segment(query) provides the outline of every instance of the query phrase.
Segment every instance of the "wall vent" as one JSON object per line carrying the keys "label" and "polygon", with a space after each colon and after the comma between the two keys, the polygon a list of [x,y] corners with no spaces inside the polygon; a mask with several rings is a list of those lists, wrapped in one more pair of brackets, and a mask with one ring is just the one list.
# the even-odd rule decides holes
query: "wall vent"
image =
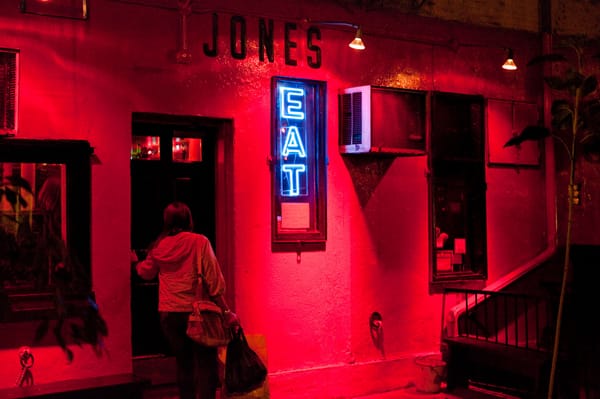
{"label": "wall vent", "polygon": [[344,154],[376,153],[398,155],[422,155],[426,152],[425,141],[425,133],[427,92],[374,86],[359,86],[341,90],[339,97],[339,151]]}
{"label": "wall vent", "polygon": [[18,51],[10,50],[0,49],[0,136],[7,135],[12,135],[16,134],[17,128],[17,107],[18,85]]}

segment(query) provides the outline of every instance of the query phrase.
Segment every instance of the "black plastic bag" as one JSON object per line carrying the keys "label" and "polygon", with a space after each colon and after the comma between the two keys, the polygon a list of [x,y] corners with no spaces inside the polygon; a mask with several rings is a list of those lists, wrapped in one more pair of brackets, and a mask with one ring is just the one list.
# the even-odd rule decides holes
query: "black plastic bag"
{"label": "black plastic bag", "polygon": [[227,349],[225,367],[225,388],[227,393],[232,394],[244,394],[258,388],[265,382],[267,375],[267,369],[257,353],[249,347],[241,326],[233,334],[231,341],[227,344]]}

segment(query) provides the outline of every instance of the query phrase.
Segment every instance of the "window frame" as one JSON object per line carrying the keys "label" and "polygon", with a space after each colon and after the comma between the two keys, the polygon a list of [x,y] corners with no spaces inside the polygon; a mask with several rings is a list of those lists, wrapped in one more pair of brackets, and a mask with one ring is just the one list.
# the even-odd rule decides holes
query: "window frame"
{"label": "window frame", "polygon": [[[78,266],[76,286],[66,288],[65,297],[77,304],[91,294],[93,296],[92,288],[91,257],[91,172],[93,149],[86,140],[51,140],[6,138],[0,140],[0,162],[29,163],[43,163],[64,164],[66,168],[66,215],[61,216],[66,224],[66,247],[70,258],[75,260]],[[0,316],[0,321],[16,321],[40,319],[48,316],[48,311],[55,309],[54,298],[55,286],[49,285],[46,287],[33,290],[19,290],[6,293],[8,301],[7,307]]]}
{"label": "window frame", "polygon": [[[485,102],[483,96],[441,92],[431,92],[430,97],[430,124],[428,144],[428,162],[429,172],[428,186],[429,194],[429,271],[430,291],[439,293],[445,288],[458,286],[476,288],[481,287],[488,278],[487,254],[486,189],[485,128]],[[438,213],[440,206],[440,188],[448,189],[447,194],[458,196],[463,199],[462,203],[452,205],[455,213],[462,213],[466,222],[461,226],[450,226],[449,230],[464,232],[465,254],[456,253],[454,246],[437,248],[437,239],[436,228],[442,216]],[[463,131],[447,121],[443,121],[444,113],[458,119],[455,123],[464,122],[466,127]],[[441,141],[440,134],[457,134],[457,140]],[[460,115],[461,108],[466,109],[469,115]],[[440,261],[444,261],[444,270],[442,270]],[[466,263],[453,263],[461,259]],[[460,117],[466,117],[461,122]],[[466,269],[459,266],[465,265]],[[458,205],[460,211],[456,211]]]}
{"label": "window frame", "polygon": [[[271,217],[272,233],[272,251],[295,251],[299,253],[304,250],[323,250],[327,239],[326,178],[326,82],[320,81],[276,76],[272,78],[271,91],[271,191],[272,213]],[[300,120],[298,130],[299,136],[307,140],[305,145],[307,176],[305,193],[300,192],[297,196],[288,196],[282,193],[282,176],[280,168],[285,159],[282,155],[282,133],[293,118],[284,119],[280,112],[281,98],[279,87],[287,83],[294,88],[302,87],[308,91],[304,110],[297,109],[299,113],[304,111],[306,119]],[[291,205],[287,208],[299,210],[297,215],[300,224],[308,222],[308,228],[286,228],[283,219],[282,204],[300,204],[297,206]]]}

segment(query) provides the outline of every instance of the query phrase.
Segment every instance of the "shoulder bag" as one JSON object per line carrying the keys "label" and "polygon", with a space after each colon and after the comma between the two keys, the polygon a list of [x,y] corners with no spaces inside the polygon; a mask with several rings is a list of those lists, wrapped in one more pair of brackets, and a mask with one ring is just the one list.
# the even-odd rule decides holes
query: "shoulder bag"
{"label": "shoulder bag", "polygon": [[189,338],[201,345],[211,347],[226,346],[231,339],[231,333],[230,328],[226,327],[222,311],[213,301],[200,299],[203,295],[198,295],[198,290],[206,289],[205,284],[204,275],[199,275],[202,282],[198,287],[196,298],[198,298],[193,304],[193,309],[188,318],[186,333]]}

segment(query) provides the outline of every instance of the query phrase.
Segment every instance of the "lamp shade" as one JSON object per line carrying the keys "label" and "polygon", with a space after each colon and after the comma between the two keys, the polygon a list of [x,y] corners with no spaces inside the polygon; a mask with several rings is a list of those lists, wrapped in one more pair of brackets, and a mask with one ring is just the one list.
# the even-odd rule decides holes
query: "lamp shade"
{"label": "lamp shade", "polygon": [[514,54],[512,49],[508,49],[508,55],[503,65],[502,66],[503,69],[508,70],[515,70],[518,68],[517,67],[514,61]]}
{"label": "lamp shade", "polygon": [[364,43],[362,39],[362,31],[360,27],[357,30],[355,38],[349,43],[349,47],[359,50],[363,50],[366,48]]}

